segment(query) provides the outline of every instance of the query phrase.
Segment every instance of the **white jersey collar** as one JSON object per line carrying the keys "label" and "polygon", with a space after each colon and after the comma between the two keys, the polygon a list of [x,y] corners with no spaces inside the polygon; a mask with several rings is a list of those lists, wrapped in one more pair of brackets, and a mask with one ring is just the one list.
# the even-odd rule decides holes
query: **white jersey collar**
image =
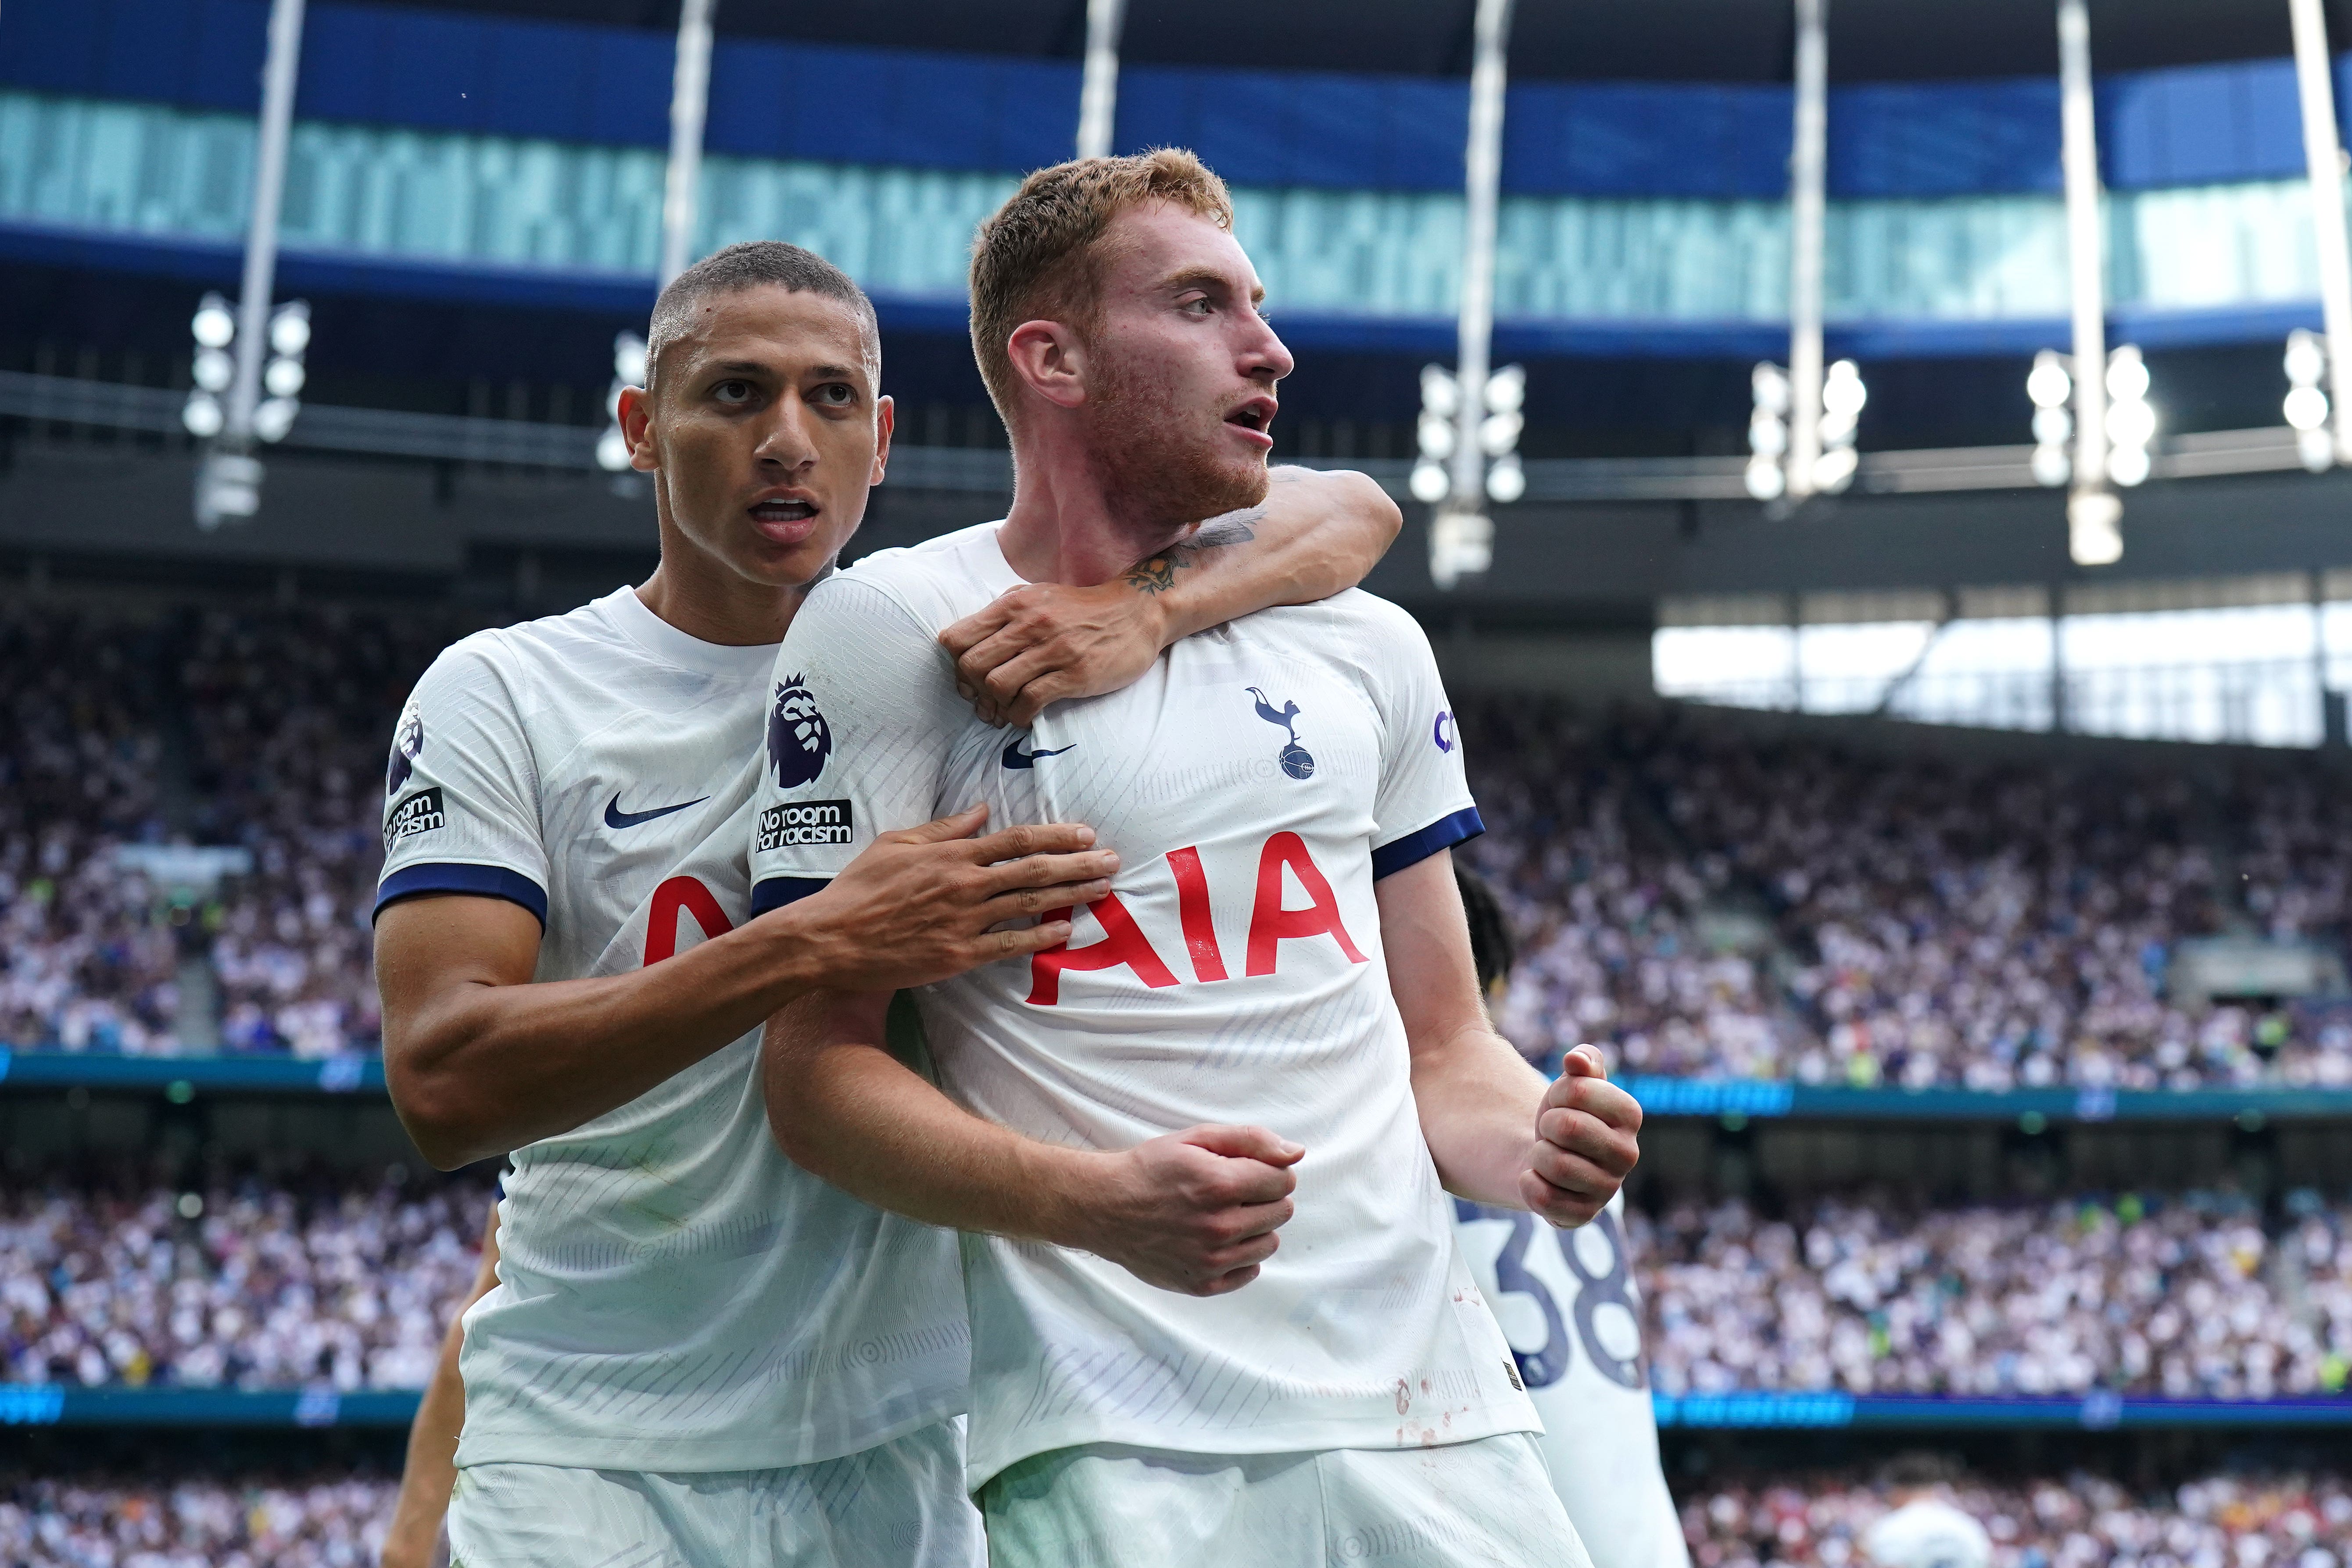
{"label": "white jersey collar", "polygon": [[626,639],[667,664],[702,674],[753,679],[764,678],[773,664],[777,644],[734,646],[713,644],[690,636],[659,617],[644,604],[634,587],[625,585],[593,603],[593,606]]}

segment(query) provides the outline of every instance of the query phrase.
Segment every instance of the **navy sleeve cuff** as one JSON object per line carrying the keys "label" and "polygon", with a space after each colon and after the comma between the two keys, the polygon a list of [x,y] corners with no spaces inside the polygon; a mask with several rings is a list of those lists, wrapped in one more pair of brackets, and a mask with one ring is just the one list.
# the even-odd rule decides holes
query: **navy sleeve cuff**
{"label": "navy sleeve cuff", "polygon": [[1436,853],[1479,836],[1486,830],[1475,806],[1459,810],[1412,833],[1372,849],[1373,879],[1380,879],[1407,868]]}
{"label": "navy sleeve cuff", "polygon": [[381,881],[372,918],[380,917],[384,909],[401,900],[424,894],[454,893],[499,898],[517,903],[532,913],[545,930],[548,899],[545,890],[527,877],[506,868],[467,863],[430,863],[404,867]]}
{"label": "navy sleeve cuff", "polygon": [[829,887],[830,879],[773,878],[757,883],[752,890],[751,907],[754,917],[793,903]]}

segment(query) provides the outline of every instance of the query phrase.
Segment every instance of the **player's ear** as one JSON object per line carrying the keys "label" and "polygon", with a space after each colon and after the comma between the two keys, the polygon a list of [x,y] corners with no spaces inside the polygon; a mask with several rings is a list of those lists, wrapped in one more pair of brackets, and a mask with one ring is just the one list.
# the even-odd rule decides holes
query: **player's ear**
{"label": "player's ear", "polygon": [[1086,400],[1085,353],[1076,333],[1065,324],[1045,319],[1023,322],[1008,336],[1007,353],[1015,378],[1040,396],[1059,407],[1076,408]]}
{"label": "player's ear", "polygon": [[877,400],[876,448],[868,485],[879,485],[884,481],[895,425],[895,405],[893,398],[886,395]]}
{"label": "player's ear", "polygon": [[652,405],[650,393],[644,388],[627,387],[620,395],[617,412],[620,427],[629,448],[631,467],[641,471],[655,471],[660,468],[658,448],[652,431]]}

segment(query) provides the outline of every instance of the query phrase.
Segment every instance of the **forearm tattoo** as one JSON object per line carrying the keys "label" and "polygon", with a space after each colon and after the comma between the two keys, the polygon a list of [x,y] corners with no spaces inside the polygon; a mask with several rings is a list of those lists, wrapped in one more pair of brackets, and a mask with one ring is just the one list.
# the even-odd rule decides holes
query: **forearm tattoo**
{"label": "forearm tattoo", "polygon": [[1157,595],[1173,589],[1179,571],[1197,564],[1207,551],[1251,542],[1256,538],[1255,523],[1264,518],[1265,508],[1258,506],[1234,510],[1206,521],[1182,542],[1127,569],[1123,580],[1139,594]]}

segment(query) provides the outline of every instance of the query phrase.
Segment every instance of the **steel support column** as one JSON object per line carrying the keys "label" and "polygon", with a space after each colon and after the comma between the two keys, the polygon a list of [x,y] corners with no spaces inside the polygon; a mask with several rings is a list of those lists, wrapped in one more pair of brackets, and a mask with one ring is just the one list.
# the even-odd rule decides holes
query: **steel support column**
{"label": "steel support column", "polygon": [[1822,450],[1826,132],[1826,0],[1796,0],[1795,100],[1790,175],[1790,341],[1789,353],[1790,400],[1786,494],[1794,501],[1813,494]]}
{"label": "steel support column", "polygon": [[1087,31],[1076,155],[1082,159],[1111,156],[1114,140],[1120,42],[1125,0],[1087,0]]}
{"label": "steel support column", "polygon": [[2315,226],[2320,290],[2328,361],[2328,386],[2337,462],[2352,462],[2352,245],[2347,245],[2344,157],[2336,110],[2323,0],[2290,0],[2303,132]]}
{"label": "steel support column", "polygon": [[2071,554],[2078,564],[2105,564],[2120,557],[2120,504],[2107,483],[2108,456],[2103,216],[2097,154],[2086,0],[2058,0],[2057,21],[2061,76],[2062,158],[2069,255],[2075,450],[2068,509]]}
{"label": "steel support column", "polygon": [[1452,458],[1449,510],[1466,514],[1483,514],[1485,508],[1485,458],[1479,432],[1486,415],[1486,387],[1490,376],[1501,143],[1507,86],[1507,50],[1513,0],[1479,0],[1475,19],[1475,47],[1465,154],[1465,230],[1457,331],[1457,440]]}
{"label": "steel support column", "polygon": [[695,260],[692,251],[698,209],[698,188],[708,110],[709,67],[713,40],[712,20],[718,0],[683,0],[678,28],[670,114],[671,136],[666,174],[658,282],[665,287]]}

